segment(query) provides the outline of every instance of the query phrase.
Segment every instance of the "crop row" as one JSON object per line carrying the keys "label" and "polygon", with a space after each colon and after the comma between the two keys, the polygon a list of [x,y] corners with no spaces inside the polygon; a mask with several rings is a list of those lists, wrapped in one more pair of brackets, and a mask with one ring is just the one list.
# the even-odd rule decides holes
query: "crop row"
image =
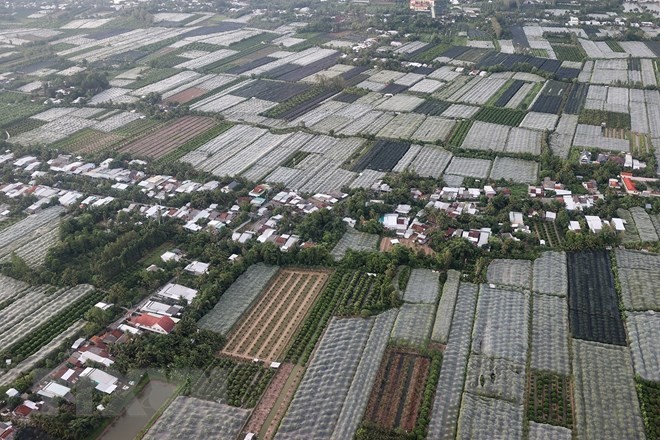
{"label": "crop row", "polygon": [[82,318],[87,311],[105,295],[102,292],[94,291],[77,300],[69,306],[21,339],[3,350],[2,357],[12,359],[12,362],[17,362],[31,355],[47,344],[56,336],[60,334],[70,327],[74,322]]}

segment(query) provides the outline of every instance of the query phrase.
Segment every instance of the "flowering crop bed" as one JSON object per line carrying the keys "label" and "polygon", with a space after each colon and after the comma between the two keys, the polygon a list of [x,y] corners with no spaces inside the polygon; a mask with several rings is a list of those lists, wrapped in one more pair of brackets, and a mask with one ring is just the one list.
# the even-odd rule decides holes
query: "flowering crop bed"
{"label": "flowering crop bed", "polygon": [[560,426],[571,429],[573,425],[571,390],[572,389],[570,376],[534,371],[531,375],[530,380],[528,402],[528,416],[529,420],[540,423],[544,423],[556,426]]}
{"label": "flowering crop bed", "polygon": [[415,427],[415,423],[421,406],[425,383],[430,365],[430,359],[406,350],[396,349],[388,349],[378,372],[376,381],[367,408],[365,416],[365,422],[384,428],[392,430],[403,430],[410,433]]}

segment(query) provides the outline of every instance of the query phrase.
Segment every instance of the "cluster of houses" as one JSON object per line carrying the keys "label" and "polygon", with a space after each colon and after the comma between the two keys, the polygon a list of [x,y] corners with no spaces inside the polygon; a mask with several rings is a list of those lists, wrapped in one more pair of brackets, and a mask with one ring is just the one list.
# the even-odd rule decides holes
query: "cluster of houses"
{"label": "cluster of houses", "polygon": [[[119,191],[123,191],[137,185],[146,196],[160,201],[179,194],[215,190],[220,188],[227,193],[238,187],[240,183],[234,182],[222,187],[220,181],[211,181],[204,183],[189,181],[180,181],[172,176],[162,175],[149,176],[139,169],[128,169],[114,166],[114,161],[111,157],[98,164],[83,161],[82,158],[69,155],[61,155],[44,163],[38,160],[37,156],[26,156],[16,159],[11,152],[0,155],[0,165],[11,162],[15,169],[29,175],[32,181],[49,174],[61,174],[85,177],[113,182],[112,188]],[[82,197],[81,193],[69,192],[73,194],[64,199],[64,203],[72,204]],[[131,160],[128,167],[139,168],[147,163],[139,160]]]}

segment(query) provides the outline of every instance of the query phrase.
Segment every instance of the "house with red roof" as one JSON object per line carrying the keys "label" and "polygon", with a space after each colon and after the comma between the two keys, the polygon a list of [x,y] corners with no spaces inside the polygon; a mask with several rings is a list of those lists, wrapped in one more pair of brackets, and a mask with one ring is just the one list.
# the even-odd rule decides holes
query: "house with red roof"
{"label": "house with red roof", "polygon": [[172,332],[176,324],[174,320],[167,316],[159,316],[148,314],[143,314],[132,318],[131,318],[129,322],[138,328],[161,334],[168,334]]}

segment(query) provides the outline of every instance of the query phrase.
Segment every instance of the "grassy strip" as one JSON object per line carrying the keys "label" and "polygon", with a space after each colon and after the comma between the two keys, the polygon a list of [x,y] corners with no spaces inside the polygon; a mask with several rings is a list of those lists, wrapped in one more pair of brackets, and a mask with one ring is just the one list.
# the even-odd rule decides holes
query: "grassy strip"
{"label": "grassy strip", "polygon": [[423,398],[420,408],[415,429],[414,431],[417,435],[417,438],[426,438],[428,427],[430,420],[430,415],[440,374],[442,359],[442,354],[438,351],[433,351],[431,354],[431,363],[427,380],[425,386]]}
{"label": "grassy strip", "polygon": [[175,150],[156,160],[157,165],[173,162],[178,160],[186,154],[196,149],[205,143],[232,127],[231,123],[222,121],[222,123],[206,131],[185,143],[180,147]]}
{"label": "grassy strip", "polygon": [[579,116],[578,123],[580,124],[599,125],[605,121],[607,128],[624,129],[631,129],[631,118],[629,113],[621,113],[602,110],[585,109]]}
{"label": "grassy strip", "polygon": [[513,84],[514,80],[510,79],[506,81],[506,83],[486,102],[485,106],[494,106],[494,105],[499,99],[509,88]]}
{"label": "grassy strip", "polygon": [[156,68],[148,71],[147,75],[140,79],[128,85],[127,87],[133,89],[138,89],[151,84],[162,80],[174,75],[174,74],[178,73],[178,69],[168,68],[164,68],[160,69]]}
{"label": "grassy strip", "polygon": [[620,53],[624,53],[625,51],[620,45],[617,41],[613,40],[607,40],[606,43],[612,50],[612,51]]}
{"label": "grassy strip", "polygon": [[451,145],[459,147],[461,146],[471,127],[474,121],[470,120],[461,120],[456,126],[450,138],[449,143]]}
{"label": "grassy strip", "polygon": [[530,91],[518,107],[518,110],[526,110],[530,106],[534,99],[541,90],[545,82],[537,82]]}

